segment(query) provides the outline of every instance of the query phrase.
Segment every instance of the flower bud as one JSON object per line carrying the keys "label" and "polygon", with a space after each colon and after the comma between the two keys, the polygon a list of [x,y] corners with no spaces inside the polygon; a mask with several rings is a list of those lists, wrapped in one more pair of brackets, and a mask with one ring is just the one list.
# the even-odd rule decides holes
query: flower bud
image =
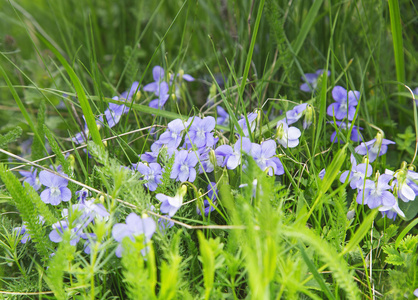
{"label": "flower bud", "polygon": [[177,197],[177,195],[182,198],[186,195],[187,191],[187,187],[184,183],[178,190],[176,194]]}
{"label": "flower bud", "polygon": [[276,132],[275,139],[279,139],[279,140],[283,139],[283,136],[285,133],[283,126],[283,123],[278,123],[278,126]]}
{"label": "flower bud", "polygon": [[211,164],[215,167],[218,165],[217,162],[215,151],[212,149],[210,149],[209,152],[209,159]]}
{"label": "flower bud", "polygon": [[312,106],[310,105],[309,104],[305,110],[305,118],[303,122],[303,129],[307,129],[313,122],[314,110]]}
{"label": "flower bud", "polygon": [[135,99],[134,100],[138,102],[140,99],[142,95],[140,90],[137,90],[135,97]]}
{"label": "flower bud", "polygon": [[376,142],[375,140],[374,146],[375,146],[379,149],[380,149],[382,144],[383,138],[383,136],[381,132],[378,132],[376,135]]}
{"label": "flower bud", "polygon": [[181,69],[178,74],[180,82],[181,80],[182,82],[184,74],[184,70],[182,69]]}

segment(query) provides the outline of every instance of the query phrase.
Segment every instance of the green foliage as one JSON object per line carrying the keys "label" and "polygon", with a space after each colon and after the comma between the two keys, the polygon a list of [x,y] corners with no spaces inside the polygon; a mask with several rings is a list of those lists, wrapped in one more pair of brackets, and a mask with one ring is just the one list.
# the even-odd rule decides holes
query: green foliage
{"label": "green foliage", "polygon": [[[154,250],[151,244],[147,246],[144,244],[143,235],[133,241],[126,237],[122,242],[123,246],[123,250],[122,263],[124,280],[127,286],[128,294],[131,299],[134,299],[138,297],[143,297],[147,299],[156,299],[155,288],[156,283],[155,281],[156,271],[153,267],[155,262]],[[142,253],[147,253],[147,259],[146,261]]]}
{"label": "green foliage", "polygon": [[34,139],[32,145],[31,149],[32,151],[32,160],[37,160],[43,157],[45,152],[44,150],[45,148],[44,143],[43,141],[45,136],[44,129],[45,118],[46,110],[46,106],[45,101],[41,101],[38,112],[37,119],[37,127],[36,127],[38,135],[41,139]]}
{"label": "green foliage", "polygon": [[68,295],[65,289],[64,278],[65,272],[70,270],[75,256],[75,247],[70,245],[71,234],[68,230],[63,233],[63,241],[59,245],[56,251],[54,256],[50,259],[47,270],[45,280],[50,288],[54,293],[55,297],[60,300],[68,299]]}
{"label": "green foliage", "polygon": [[9,171],[6,168],[3,164],[0,164],[0,177],[6,186],[12,197],[11,202],[19,211],[23,220],[27,223],[27,229],[32,238],[35,243],[35,246],[38,252],[44,262],[49,258],[51,246],[41,222],[38,217],[38,212],[30,197],[26,188],[23,188],[18,179]]}
{"label": "green foliage", "polygon": [[165,300],[175,299],[179,293],[181,284],[180,280],[181,278],[181,265],[182,257],[179,253],[179,245],[182,232],[183,231],[179,230],[172,240],[172,244],[169,251],[166,255],[167,261],[163,261],[161,265],[161,287],[158,295],[158,299]]}
{"label": "green foliage", "polygon": [[199,259],[202,263],[204,283],[205,289],[205,299],[210,299],[210,297],[214,284],[215,271],[223,265],[224,259],[222,255],[223,244],[221,243],[219,238],[206,240],[202,232],[198,231],[199,244],[200,254]]}
{"label": "green foliage", "polygon": [[[339,180],[341,172],[351,168],[350,157],[358,143],[350,140],[349,129],[344,131],[342,144],[332,144],[329,138],[336,126],[328,125],[327,106],[333,102],[332,89],[337,85],[360,91],[361,96],[353,125],[361,127],[363,140],[368,141],[381,131],[397,144],[372,164],[374,172],[395,169],[405,160],[413,170],[416,138],[413,128],[418,124],[416,110],[401,84],[416,88],[418,10],[413,1],[289,1],[285,0],[239,1],[85,1],[87,0],[0,2],[0,30],[5,38],[0,44],[1,74],[0,147],[21,156],[18,137],[33,137],[32,160],[45,167],[53,162],[42,159],[46,156],[45,135],[65,174],[98,192],[87,200],[102,205],[111,215],[73,232],[66,231],[60,244],[49,242],[50,227],[68,213],[69,225],[74,227],[82,213],[74,209],[75,197],[54,207],[44,203],[39,195],[45,188],[35,191],[28,183],[23,184],[0,164],[0,290],[11,292],[55,292],[48,298],[67,299],[309,299],[410,298],[418,283],[416,233],[418,201],[398,202],[406,217],[392,220],[356,202],[356,192]],[[164,147],[157,160],[164,170],[156,192],[144,189],[143,174],[132,170],[131,165],[161,134],[170,120],[220,115],[217,110],[221,105],[230,115],[229,125],[216,125],[215,135],[219,145],[232,145],[244,133],[237,120],[251,112],[258,112],[256,131],[249,137],[254,144],[273,139],[277,121],[284,119],[287,111],[300,103],[309,103],[313,109],[313,127],[302,130],[302,120],[291,125],[301,129],[300,145],[294,148],[277,147],[275,155],[283,163],[285,175],[267,176],[248,155],[242,160],[248,162],[233,170],[218,165],[191,183],[185,183],[189,189],[182,206],[173,217],[174,227],[157,230],[147,248],[142,238],[123,240],[124,252],[121,259],[114,256],[116,244],[111,229],[131,212],[146,213],[159,222],[160,202],[154,197],[157,192],[173,196],[181,183],[170,178],[174,162]],[[152,67],[162,65],[167,81],[173,74],[176,85],[170,83],[169,97],[163,109],[150,108],[148,103],[157,96],[142,89],[153,80]],[[109,103],[123,104],[122,93],[130,88],[134,80],[139,82],[138,94],[126,104],[133,110],[122,116],[121,123],[111,128],[107,122]],[[207,216],[197,215],[196,208],[204,205],[206,187],[209,182],[217,182],[218,193],[214,210]],[[72,137],[84,126],[82,116],[87,120],[88,154],[75,149]],[[318,78],[316,89],[310,93],[300,92],[299,85],[318,69],[330,70]],[[23,245],[13,228],[24,221],[32,239]],[[8,296],[14,299],[42,299],[44,294]],[[195,82],[181,82],[181,70],[194,76]],[[65,158],[62,150],[71,150],[78,163]],[[19,157],[8,158],[2,154],[13,167]],[[321,181],[317,174],[325,167],[326,175]],[[70,245],[76,237],[83,232],[76,247]],[[74,195],[77,184],[68,183]],[[39,222],[38,214],[46,220],[44,226]],[[91,253],[82,251],[88,244]],[[40,266],[39,258],[49,264]]]}
{"label": "green foliage", "polygon": [[39,215],[43,217],[46,225],[50,226],[58,221],[57,217],[54,214],[49,208],[41,199],[39,195],[32,186],[25,182],[24,184],[24,188],[27,193],[28,196],[31,200],[36,208],[36,212],[37,211]]}
{"label": "green foliage", "polygon": [[418,236],[408,235],[399,243],[399,249],[393,244],[388,244],[383,247],[383,250],[386,255],[385,262],[394,267],[388,270],[390,285],[391,283],[391,289],[389,293],[391,295],[395,298],[403,297],[405,295],[412,296],[412,292],[415,290],[418,283],[418,269],[416,265],[416,262],[418,258],[417,250],[418,240]]}
{"label": "green foliage", "polygon": [[53,136],[52,133],[46,125],[43,126],[43,131],[45,135],[49,142],[49,144],[52,150],[56,156],[63,169],[64,173],[71,177],[73,176],[73,171],[70,164],[68,160],[66,160],[57,142]]}
{"label": "green foliage", "polygon": [[8,132],[4,135],[0,135],[0,148],[5,148],[7,145],[8,144],[17,140],[22,134],[22,128],[18,126]]}

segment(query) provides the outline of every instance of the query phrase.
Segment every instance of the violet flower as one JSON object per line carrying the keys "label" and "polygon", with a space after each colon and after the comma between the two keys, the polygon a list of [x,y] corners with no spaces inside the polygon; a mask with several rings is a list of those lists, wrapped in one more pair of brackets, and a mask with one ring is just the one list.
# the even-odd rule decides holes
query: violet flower
{"label": "violet flower", "polygon": [[192,152],[188,152],[187,150],[181,150],[176,153],[171,175],[170,174],[170,178],[180,180],[178,181],[185,182],[187,179],[190,183],[194,181],[196,177],[196,172],[195,167],[198,161],[197,156],[196,158],[196,153]]}
{"label": "violet flower", "polygon": [[183,201],[183,199],[187,191],[187,187],[184,185],[182,185],[174,197],[171,197],[160,193],[156,195],[157,201],[158,199],[161,203],[160,209],[161,213],[167,214],[171,217],[175,215],[175,214],[182,205]]}
{"label": "violet flower", "polygon": [[418,184],[417,186],[418,178],[418,173],[402,168],[396,172],[391,171],[386,169],[385,174],[393,175],[396,179],[393,182],[393,187],[397,187],[398,194],[398,198],[405,202],[414,201],[418,193]]}
{"label": "violet flower", "polygon": [[246,153],[250,153],[252,144],[249,138],[243,137],[238,139],[234,145],[234,148],[228,145],[222,145],[216,148],[215,153],[217,157],[223,157],[224,159],[222,166],[226,165],[228,169],[234,169],[240,165],[242,158],[242,152]]}
{"label": "violet flower", "polygon": [[[251,131],[252,133],[255,129],[256,125],[256,120],[258,116],[258,114],[256,113],[250,113],[247,115],[248,123],[250,126],[250,130],[248,129],[247,122],[246,118],[244,117],[239,120],[238,119],[238,124],[242,129],[243,132],[245,137],[249,136],[249,132]],[[236,127],[235,128],[236,130]]]}
{"label": "violet flower", "polygon": [[32,166],[30,171],[19,171],[20,175],[21,175],[26,178],[25,179],[24,182],[26,182],[30,185],[37,191],[40,189],[41,185],[39,178],[37,178],[37,169],[34,169]]}
{"label": "violet flower", "polygon": [[294,127],[289,127],[285,120],[279,120],[277,124],[277,131],[276,136],[277,140],[283,147],[288,148],[292,148],[296,147],[299,143],[299,137],[301,136],[301,132],[298,128]]}
{"label": "violet flower", "polygon": [[199,150],[199,148],[210,147],[215,146],[216,140],[212,131],[214,130],[216,123],[215,118],[209,116],[202,119],[198,117],[191,118],[187,121],[191,123],[188,134],[186,136],[186,144],[196,146]]}
{"label": "violet flower", "polygon": [[[315,90],[316,90],[319,76],[323,74],[324,72],[324,70],[323,69],[319,69],[314,73],[305,73],[303,77],[302,75],[302,80],[306,82],[300,86],[300,90],[304,91],[305,92],[311,92]],[[327,76],[330,76],[331,72],[329,71],[327,71]]]}
{"label": "violet flower", "polygon": [[48,188],[43,191],[40,196],[43,202],[48,203],[52,205],[57,205],[61,203],[61,201],[68,202],[71,198],[71,191],[67,188],[68,180],[45,170],[40,172],[39,177],[40,182]]}
{"label": "violet flower", "polygon": [[[336,126],[337,124],[338,130],[334,131],[330,138],[331,142],[334,143],[345,143],[339,137],[342,133],[346,131],[351,127],[351,123],[347,122],[335,121]],[[364,128],[353,125],[353,127],[350,135],[350,139],[355,142],[358,142],[363,140],[360,131]],[[335,124],[331,121],[327,123],[333,124]]]}
{"label": "violet flower", "polygon": [[[17,235],[23,235],[20,240],[21,243],[24,244],[32,238],[27,230],[27,222],[23,222],[22,226],[13,228],[13,232]],[[44,224],[45,222],[44,218],[43,217],[39,215],[38,217],[39,223]]]}
{"label": "violet flower", "polygon": [[165,104],[169,97],[168,91],[169,93],[169,87],[167,83],[165,82],[161,82],[160,85],[158,92],[158,98],[155,99],[150,101],[149,106],[150,107],[158,109],[161,109]]}
{"label": "violet flower", "polygon": [[144,243],[146,243],[150,240],[156,229],[156,224],[154,220],[150,217],[141,218],[136,213],[130,213],[126,219],[126,224],[120,223],[115,224],[112,230],[112,236],[119,244],[116,249],[115,253],[117,257],[122,257],[123,251],[122,241],[125,237],[129,237],[134,242],[136,236],[145,235]]}
{"label": "violet flower", "polygon": [[294,107],[293,109],[286,112],[286,122],[289,126],[290,125],[296,122],[302,117],[303,113],[306,109],[308,105],[307,103],[303,103]]}
{"label": "violet flower", "polygon": [[361,155],[368,155],[369,161],[371,162],[375,161],[377,157],[382,155],[386,153],[388,148],[388,145],[393,144],[395,144],[395,142],[383,138],[382,134],[379,132],[376,136],[376,138],[371,140],[370,141],[361,143],[360,145],[355,148],[355,152]]}
{"label": "violet flower", "polygon": [[[202,210],[204,214],[203,215],[208,216],[210,212],[214,211],[215,209],[214,205],[217,203],[218,191],[216,187],[216,183],[211,181],[208,185],[207,190],[208,188],[208,193],[206,197],[208,199],[204,199],[203,203],[203,207],[201,207],[197,206],[196,210],[198,215],[202,215]],[[206,200],[209,199],[210,201]]]}
{"label": "violet flower", "polygon": [[75,246],[78,242],[80,239],[82,234],[83,234],[81,225],[78,225],[73,228],[70,228],[69,225],[68,220],[62,220],[52,225],[53,231],[50,232],[49,237],[52,242],[58,243],[62,241],[63,239],[63,235],[64,231],[69,230],[71,234],[70,243],[70,245]]}
{"label": "violet flower", "polygon": [[167,124],[168,130],[163,133],[159,138],[159,143],[167,145],[168,148],[176,148],[180,145],[183,135],[183,131],[188,127],[189,123],[184,121],[180,119],[176,119],[170,122]]}
{"label": "violet flower", "polygon": [[155,191],[161,182],[163,169],[161,168],[160,164],[156,163],[150,163],[148,166],[140,162],[136,163],[138,164],[133,164],[133,169],[138,171],[144,176],[144,180],[148,181],[144,184],[150,191]]}
{"label": "violet flower", "polygon": [[357,165],[354,157],[352,155],[351,163],[352,161],[352,166],[351,171],[347,171],[349,170],[343,172],[340,177],[340,180],[343,184],[347,179],[347,177],[350,183],[350,187],[353,189],[362,189],[363,187],[365,182],[365,178],[370,177],[372,173],[372,167],[370,164],[366,163],[362,163]]}
{"label": "violet flower", "polygon": [[[143,87],[143,90],[149,92],[153,92],[156,94],[155,95],[159,96],[161,87],[161,85],[164,81],[164,79],[165,73],[163,68],[159,66],[155,66],[152,71],[153,75],[154,82],[148,84]],[[168,86],[169,85],[165,82],[167,85]]]}
{"label": "violet flower", "polygon": [[251,155],[255,161],[262,171],[268,170],[268,173],[270,176],[275,175],[280,175],[284,174],[284,169],[279,158],[273,156],[276,154],[276,144],[274,140],[268,140],[261,143],[261,145],[254,143],[252,143],[251,151]]}
{"label": "violet flower", "polygon": [[227,126],[229,125],[229,115],[226,111],[225,109],[220,106],[218,106],[216,107],[217,111],[217,123],[218,125]]}
{"label": "violet flower", "polygon": [[351,121],[354,118],[356,110],[355,106],[358,104],[358,100],[360,97],[360,92],[356,91],[348,91],[344,88],[340,86],[335,86],[332,91],[332,96],[336,103],[333,103],[327,107],[327,114],[330,116],[335,116],[336,119],[340,120],[346,117]]}
{"label": "violet flower", "polygon": [[396,198],[392,193],[388,191],[392,187],[387,183],[394,178],[393,176],[386,174],[381,174],[376,182],[367,179],[365,184],[364,189],[359,190],[357,198],[357,203],[367,205],[372,209],[380,206],[389,207],[393,207],[396,203]]}

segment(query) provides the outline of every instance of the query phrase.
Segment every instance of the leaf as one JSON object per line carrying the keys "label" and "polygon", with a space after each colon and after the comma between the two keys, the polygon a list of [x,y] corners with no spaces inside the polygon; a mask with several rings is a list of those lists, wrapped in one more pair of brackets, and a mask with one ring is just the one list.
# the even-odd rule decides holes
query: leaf
{"label": "leaf", "polygon": [[104,147],[95,119],[93,112],[90,105],[83,87],[75,72],[65,59],[55,47],[50,44],[43,36],[38,34],[38,36],[44,43],[54,54],[58,59],[66,70],[73,84],[77,94],[78,99],[84,115],[88,129],[93,141],[99,146],[104,148]]}
{"label": "leaf", "polygon": [[391,246],[387,245],[382,248],[385,253],[387,254],[387,258],[385,260],[386,263],[394,265],[403,265],[405,261],[404,260],[401,256],[399,252],[394,248]]}

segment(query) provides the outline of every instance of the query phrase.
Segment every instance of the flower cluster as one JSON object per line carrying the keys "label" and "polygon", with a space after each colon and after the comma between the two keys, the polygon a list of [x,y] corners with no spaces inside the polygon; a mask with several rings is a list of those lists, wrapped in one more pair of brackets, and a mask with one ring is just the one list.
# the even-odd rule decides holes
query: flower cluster
{"label": "flower cluster", "polygon": [[[89,232],[88,228],[89,224],[99,221],[107,221],[110,215],[102,203],[95,203],[94,199],[88,200],[80,196],[80,202],[72,205],[69,209],[64,208],[62,211],[62,215],[63,219],[52,225],[52,230],[49,235],[50,240],[56,243],[62,242],[64,232],[69,231],[71,235],[70,244],[75,246],[81,239],[86,240],[84,247],[85,253],[90,254],[90,242],[97,237],[94,233]],[[83,195],[85,191],[81,190],[78,194]]]}
{"label": "flower cluster", "polygon": [[[175,92],[174,95],[178,98],[180,98],[179,92],[184,81],[190,82],[195,80],[191,75],[185,74],[183,70],[175,76],[172,73],[171,76],[167,77],[163,68],[159,66],[155,66],[152,72],[154,81],[145,85],[142,89],[145,92],[151,93],[157,98],[150,101],[149,106],[153,108],[160,109],[162,108],[170,97],[169,92],[172,86]],[[111,99],[118,101],[127,103],[125,104],[121,104],[109,103],[108,107],[103,114],[98,117],[95,124],[100,128],[106,125],[110,128],[116,126],[120,121],[122,116],[129,113],[130,107],[130,103],[141,98],[141,89],[138,82],[134,82],[128,91],[121,93],[120,96],[115,96]],[[89,132],[86,122],[84,128],[81,132],[76,133],[72,140],[76,144],[86,143],[89,138]]]}
{"label": "flower cluster", "polygon": [[[344,171],[339,178],[341,182],[349,182],[351,188],[357,190],[357,195],[356,200],[358,204],[367,205],[370,209],[378,208],[384,216],[393,219],[398,215],[405,217],[404,213],[399,207],[399,199],[405,202],[413,201],[418,195],[418,187],[417,183],[418,178],[418,174],[411,169],[407,169],[406,163],[403,164],[400,169],[395,172],[386,169],[384,174],[380,175],[377,171],[374,177],[370,179],[373,172],[373,167],[369,164],[376,159],[377,155],[382,155],[386,153],[388,144],[393,144],[394,142],[383,139],[381,134],[379,133],[376,138],[355,148],[356,153],[365,155],[362,163],[357,164],[356,160],[352,154],[351,161],[352,165],[351,170]],[[380,141],[380,146],[374,144]],[[372,150],[374,146],[379,150]],[[369,147],[364,150],[363,147]],[[386,145],[382,151],[380,150]]]}

